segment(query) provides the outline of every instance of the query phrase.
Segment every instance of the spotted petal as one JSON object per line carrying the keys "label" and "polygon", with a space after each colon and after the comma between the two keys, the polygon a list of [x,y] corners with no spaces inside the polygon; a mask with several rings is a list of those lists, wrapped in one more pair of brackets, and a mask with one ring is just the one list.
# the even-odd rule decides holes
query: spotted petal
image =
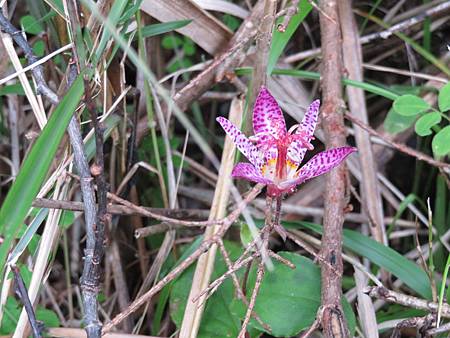
{"label": "spotted petal", "polygon": [[232,172],[232,177],[244,179],[254,182],[266,184],[268,184],[272,183],[272,181],[261,176],[261,175],[257,169],[252,165],[248,163],[238,163],[234,168]]}
{"label": "spotted petal", "polygon": [[[317,123],[320,106],[320,100],[316,100],[311,103],[306,112],[299,127],[294,134],[303,136],[304,141],[308,142],[312,139]],[[307,149],[300,140],[294,140],[290,145],[288,149],[288,156],[293,165],[297,167],[301,164]]]}
{"label": "spotted petal", "polygon": [[260,171],[263,164],[263,157],[254,144],[250,142],[246,136],[232,123],[224,117],[217,117],[216,121],[217,120],[225,131],[232,139],[236,146],[245,157]]}
{"label": "spotted petal", "polygon": [[257,139],[258,146],[262,145],[272,138],[279,139],[286,135],[286,127],[284,118],[281,110],[275,99],[265,87],[262,87],[256,99],[253,111],[253,126],[255,135]]}
{"label": "spotted petal", "polygon": [[287,180],[279,184],[280,188],[286,189],[290,187],[294,187],[310,179],[326,173],[331,170],[337,166],[350,154],[358,150],[353,147],[342,147],[328,150],[320,153],[316,155],[301,168],[298,175],[296,179],[291,180]]}

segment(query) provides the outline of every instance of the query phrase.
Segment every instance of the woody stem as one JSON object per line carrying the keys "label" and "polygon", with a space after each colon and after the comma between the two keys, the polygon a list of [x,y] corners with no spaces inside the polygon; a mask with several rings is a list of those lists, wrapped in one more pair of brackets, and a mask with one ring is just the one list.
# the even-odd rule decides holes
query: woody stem
{"label": "woody stem", "polygon": [[274,225],[282,225],[280,224],[281,212],[282,200],[282,196],[280,195],[281,196],[277,196],[276,201],[275,218]]}

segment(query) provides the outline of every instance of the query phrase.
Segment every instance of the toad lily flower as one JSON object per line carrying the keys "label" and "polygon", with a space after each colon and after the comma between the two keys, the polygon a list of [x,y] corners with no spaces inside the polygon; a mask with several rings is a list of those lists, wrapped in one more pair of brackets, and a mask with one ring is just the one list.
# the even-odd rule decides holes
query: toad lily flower
{"label": "toad lily flower", "polygon": [[312,178],[326,173],[338,165],[350,154],[357,149],[353,147],[344,147],[327,150],[317,154],[303,166],[299,167],[307,150],[313,150],[311,142],[317,122],[320,103],[318,99],[310,105],[300,125],[295,125],[287,131],[285,121],[281,110],[276,101],[266,88],[262,87],[256,100],[253,112],[253,126],[255,135],[248,138],[234,125],[224,117],[218,117],[217,120],[225,131],[232,139],[238,149],[251,163],[238,163],[233,170],[232,176],[267,185],[267,194],[272,197],[280,196],[285,193],[293,192],[296,186]]}

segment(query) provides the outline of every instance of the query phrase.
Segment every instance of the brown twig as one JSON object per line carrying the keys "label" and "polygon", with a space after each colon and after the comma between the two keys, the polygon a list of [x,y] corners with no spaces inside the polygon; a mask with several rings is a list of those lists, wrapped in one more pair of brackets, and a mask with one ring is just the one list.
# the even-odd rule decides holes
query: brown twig
{"label": "brown twig", "polygon": [[[149,213],[176,219],[205,219],[208,215],[208,210],[204,209],[177,209],[159,208],[139,207],[145,210],[145,213],[140,212],[141,209],[137,210],[134,208],[130,208],[124,205],[114,204],[107,204],[107,213],[115,215],[136,215],[149,217]],[[34,207],[54,209],[60,209],[74,211],[84,211],[84,206],[82,202],[73,201],[55,200],[43,198],[38,198],[33,201],[32,206]]]}
{"label": "brown twig", "polygon": [[[149,300],[157,293],[168,283],[177,277],[180,273],[184,271],[215,243],[214,239],[210,241],[205,241],[189,256],[156,284],[148,291],[140,297],[135,300],[128,308],[117,315],[108,323],[104,327],[102,332],[105,333],[109,332],[112,328],[120,323],[131,314],[137,310],[138,308]],[[254,187],[233,212],[226,217],[217,235],[218,237],[222,237],[233,223],[234,223],[248,203],[254,199],[261,191],[263,185],[259,184]]]}
{"label": "brown twig", "polygon": [[[341,289],[343,265],[342,260],[342,228],[344,217],[344,208],[346,204],[346,179],[347,171],[345,166],[341,165],[331,171],[326,177],[324,225],[322,240],[321,257],[330,264],[321,264],[322,278],[322,301],[323,311],[321,320],[324,337],[348,337],[349,335],[341,303],[342,289]],[[344,106],[341,82],[343,67],[341,44],[341,30],[338,18],[338,0],[323,0],[318,3],[324,13],[320,12],[320,24],[323,56],[322,69],[323,78],[321,83],[323,92],[323,102],[321,114],[326,146],[330,148],[342,147],[346,144],[345,129],[343,116]],[[333,18],[330,21],[327,16]]]}
{"label": "brown twig", "polygon": [[425,154],[408,147],[405,145],[391,140],[375,130],[353,115],[346,113],[344,118],[346,118],[363,129],[371,135],[375,136],[380,138],[388,144],[399,151],[416,158],[438,168],[442,168],[450,171],[450,164],[444,162],[438,161],[429,156]]}
{"label": "brown twig", "polygon": [[291,4],[290,4],[286,10],[286,13],[282,23],[277,26],[278,31],[283,32],[285,32],[293,16],[298,12],[299,0],[292,0]]}
{"label": "brown twig", "polygon": [[[438,311],[438,303],[423,299],[399,293],[388,289],[382,286],[375,286],[373,287],[368,287],[364,290],[369,296],[374,298],[381,299],[389,303],[393,303],[402,305],[408,307],[428,311],[433,313]],[[450,318],[450,306],[447,304],[443,304],[441,311],[441,316],[446,318]]]}
{"label": "brown twig", "polygon": [[255,284],[247,310],[238,338],[244,338],[246,335],[246,329],[248,324],[255,305],[256,300],[261,284],[264,274],[265,270],[265,266],[263,261],[261,260],[258,266],[257,274]]}
{"label": "brown twig", "polygon": [[32,333],[34,338],[38,338],[42,337],[41,330],[42,332],[42,325],[36,319],[33,307],[28,296],[27,289],[23,280],[20,274],[20,269],[16,266],[11,266],[11,269],[14,275],[15,289],[18,296],[23,305],[28,316],[29,322],[32,329]]}

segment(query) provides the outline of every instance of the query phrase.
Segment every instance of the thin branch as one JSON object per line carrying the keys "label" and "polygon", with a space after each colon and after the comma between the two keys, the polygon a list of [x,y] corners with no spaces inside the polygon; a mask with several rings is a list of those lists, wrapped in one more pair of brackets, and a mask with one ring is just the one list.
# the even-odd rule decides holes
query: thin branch
{"label": "thin branch", "polygon": [[[363,291],[371,297],[384,300],[389,303],[399,304],[408,307],[428,311],[432,313],[437,312],[438,308],[438,303],[423,299],[399,293],[388,289],[382,286],[376,286],[372,287],[368,287]],[[447,303],[442,305],[441,313],[442,317],[450,318],[450,307]]]}
{"label": "thin branch", "polygon": [[[145,207],[141,206],[142,209],[137,210],[134,208],[130,208],[124,205],[114,204],[107,204],[107,213],[115,215],[138,215],[140,216],[149,217],[149,212],[151,215],[155,214],[175,219],[205,219],[208,215],[209,211],[205,209],[181,209],[153,208]],[[68,210],[73,211],[84,211],[84,206],[82,202],[72,201],[57,200],[42,198],[36,198],[32,204],[33,207]],[[143,208],[145,212],[140,212]]]}
{"label": "thin branch", "polygon": [[405,145],[391,140],[375,130],[353,115],[346,113],[344,118],[346,118],[363,129],[371,135],[379,137],[381,139],[391,146],[399,151],[416,158],[438,168],[442,168],[448,172],[450,169],[450,164],[444,162],[438,161],[429,156],[425,154],[408,147]]}
{"label": "thin branch", "polygon": [[28,296],[27,289],[21,276],[19,268],[16,266],[11,266],[11,269],[14,275],[15,286],[16,288],[16,293],[24,306],[26,312],[28,316],[29,322],[32,329],[33,337],[38,338],[42,337],[41,330],[42,332],[42,326],[37,322],[33,307]]}

